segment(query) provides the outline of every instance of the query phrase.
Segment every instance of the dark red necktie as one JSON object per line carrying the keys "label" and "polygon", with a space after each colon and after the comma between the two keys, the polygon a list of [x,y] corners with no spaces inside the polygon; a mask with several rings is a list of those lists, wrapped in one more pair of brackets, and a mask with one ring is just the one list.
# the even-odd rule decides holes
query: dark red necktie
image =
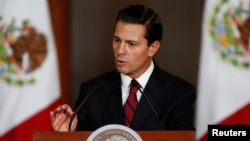
{"label": "dark red necktie", "polygon": [[134,113],[138,104],[138,103],[137,99],[136,94],[138,90],[138,87],[134,85],[131,82],[130,87],[129,95],[126,102],[124,106],[125,120],[125,125],[129,127],[130,127],[130,123],[132,122],[134,115]]}

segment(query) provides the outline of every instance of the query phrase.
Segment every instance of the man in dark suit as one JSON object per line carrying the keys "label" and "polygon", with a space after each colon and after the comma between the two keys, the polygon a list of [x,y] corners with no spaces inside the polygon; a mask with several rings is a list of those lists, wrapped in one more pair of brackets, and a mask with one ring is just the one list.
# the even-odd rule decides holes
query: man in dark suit
{"label": "man in dark suit", "polygon": [[[194,86],[180,78],[160,69],[153,58],[160,46],[163,30],[160,18],[153,10],[143,5],[131,5],[120,10],[118,14],[113,39],[113,48],[116,66],[116,70],[105,73],[81,84],[79,96],[75,104],[77,108],[84,99],[86,100],[75,117],[72,123],[71,130],[94,130],[102,126],[110,124],[117,124],[126,125],[135,130],[195,130],[193,121],[194,117],[193,105],[196,97],[196,91]],[[57,131],[68,131],[70,119],[74,112],[69,105],[63,104],[50,113],[53,128]],[[128,99],[131,80],[140,90],[136,92],[136,100],[138,103],[136,108],[130,108],[134,110],[134,116],[127,118],[124,111],[127,99]]]}

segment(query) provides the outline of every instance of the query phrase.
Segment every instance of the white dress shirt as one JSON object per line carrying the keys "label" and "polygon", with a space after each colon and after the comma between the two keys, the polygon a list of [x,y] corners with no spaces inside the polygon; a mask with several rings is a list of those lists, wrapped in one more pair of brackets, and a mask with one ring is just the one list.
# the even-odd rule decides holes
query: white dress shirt
{"label": "white dress shirt", "polygon": [[[122,104],[124,105],[127,99],[129,94],[130,86],[129,86],[131,82],[132,78],[127,75],[121,73],[121,77],[122,85],[121,83],[122,95]],[[136,79],[139,84],[141,85],[141,89],[144,90],[145,87],[154,68],[154,64],[152,60],[150,66],[139,78]],[[136,96],[137,94],[137,97],[138,103],[142,95],[138,89]]]}

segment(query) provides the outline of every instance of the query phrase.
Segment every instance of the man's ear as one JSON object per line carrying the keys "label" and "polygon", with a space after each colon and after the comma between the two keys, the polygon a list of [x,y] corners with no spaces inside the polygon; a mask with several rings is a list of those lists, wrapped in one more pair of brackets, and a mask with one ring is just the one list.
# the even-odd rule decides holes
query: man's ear
{"label": "man's ear", "polygon": [[149,47],[149,52],[148,52],[150,57],[153,57],[157,52],[160,47],[160,41],[157,40],[153,42]]}

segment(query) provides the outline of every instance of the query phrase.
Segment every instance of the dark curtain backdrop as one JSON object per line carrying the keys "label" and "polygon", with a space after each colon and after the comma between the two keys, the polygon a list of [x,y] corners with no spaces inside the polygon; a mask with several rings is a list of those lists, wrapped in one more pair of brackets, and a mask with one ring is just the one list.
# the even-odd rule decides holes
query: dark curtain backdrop
{"label": "dark curtain backdrop", "polygon": [[101,0],[93,0],[89,1],[81,0],[70,1],[71,14],[70,15],[70,30],[71,34],[70,37],[71,43],[70,54],[71,58],[70,67],[70,74],[72,78],[70,83],[72,90],[71,89],[72,105],[78,95],[80,83],[109,70],[115,67],[112,49],[112,36],[114,27],[115,17],[118,10],[123,7],[133,3],[140,3],[145,4],[153,8],[161,16],[164,28],[164,35],[160,50],[156,57],[156,60],[160,66],[162,68],[186,80],[195,85],[197,85],[197,81],[201,33],[201,27],[203,0],[128,0],[124,1],[116,0],[118,1],[111,0],[107,1]]}

